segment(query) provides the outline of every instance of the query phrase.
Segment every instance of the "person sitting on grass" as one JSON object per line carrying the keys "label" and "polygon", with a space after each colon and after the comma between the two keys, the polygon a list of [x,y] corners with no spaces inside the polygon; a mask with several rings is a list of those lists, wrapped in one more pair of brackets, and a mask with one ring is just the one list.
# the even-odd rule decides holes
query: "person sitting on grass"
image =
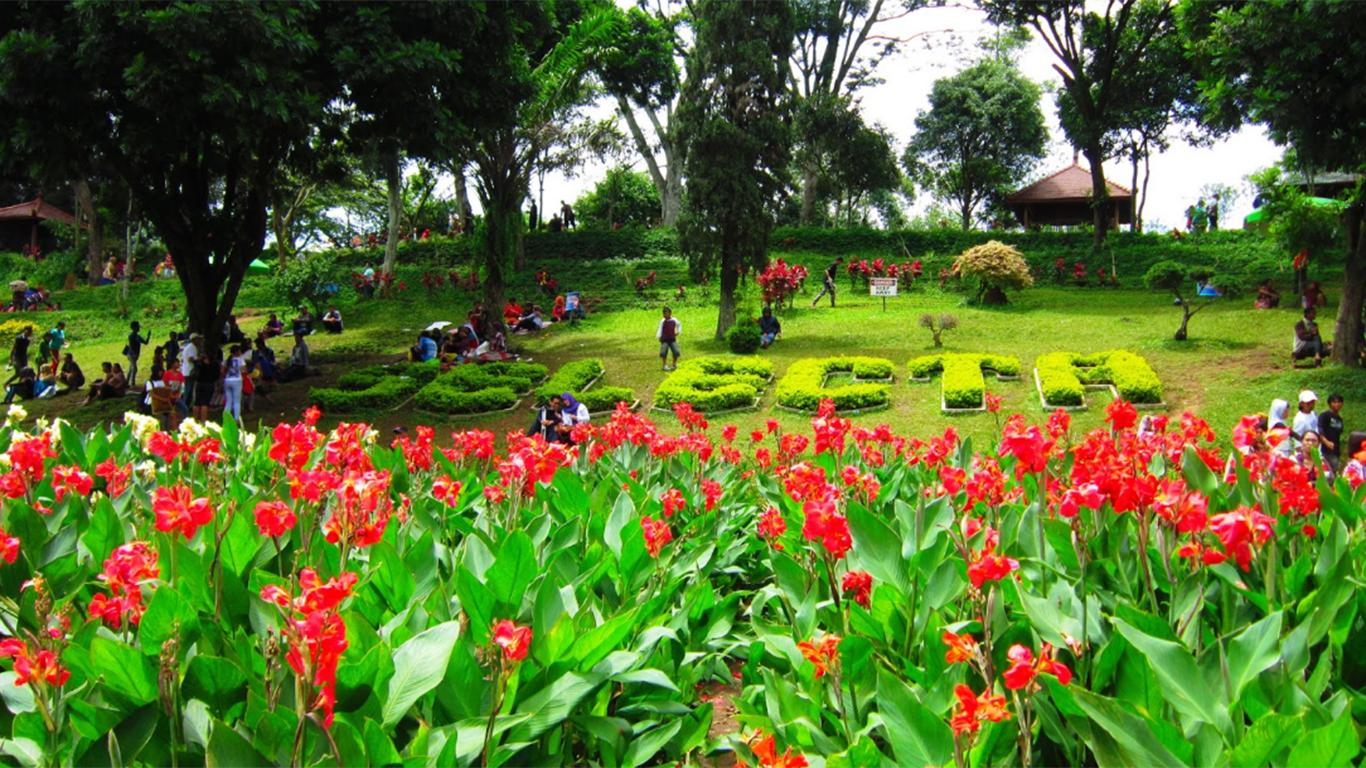
{"label": "person sitting on grass", "polygon": [[1328,355],[1330,348],[1322,339],[1316,321],[1317,310],[1311,305],[1304,310],[1303,318],[1295,325],[1295,334],[1294,345],[1292,349],[1292,359],[1296,361],[1313,358],[1315,367],[1321,366],[1323,358]]}
{"label": "person sitting on grass", "polygon": [[1321,285],[1318,281],[1309,281],[1305,285],[1301,295],[1301,305],[1304,309],[1319,307],[1323,307],[1327,305],[1327,297]]}
{"label": "person sitting on grass", "polygon": [[565,319],[566,307],[566,300],[564,295],[557,295],[553,305],[551,314],[552,322],[560,322]]}
{"label": "person sitting on grass", "polygon": [[561,418],[560,424],[556,427],[559,441],[568,444],[574,444],[572,432],[575,427],[581,424],[589,424],[590,416],[587,406],[580,402],[570,393],[566,392],[560,396],[561,406],[560,412]]}
{"label": "person sitting on grass", "polygon": [[284,330],[284,324],[273,311],[269,316],[262,333],[267,338],[271,338],[282,335]]}
{"label": "person sitting on grass", "polygon": [[539,435],[547,442],[556,442],[558,438],[558,426],[562,421],[561,413],[562,401],[559,396],[553,396],[547,402],[537,409],[536,417],[526,432],[527,437]]}
{"label": "person sitting on grass", "polygon": [[252,355],[252,369],[259,374],[259,380],[263,387],[263,391],[268,389],[276,381],[276,355],[266,342],[264,337],[258,336],[254,343],[254,347]]}
{"label": "person sitting on grass", "polygon": [[58,381],[56,367],[51,364],[40,365],[37,381],[35,385],[35,398],[42,399],[49,399],[58,395],[57,385]]}
{"label": "person sitting on grass", "polygon": [[67,391],[81,390],[86,384],[86,377],[71,353],[67,353],[61,365],[57,378]]}
{"label": "person sitting on grass", "polygon": [[16,397],[22,400],[29,400],[35,398],[35,388],[37,381],[37,373],[30,367],[26,366],[17,372],[14,382],[6,387],[5,404],[12,403]]}
{"label": "person sitting on grass", "polygon": [[540,309],[537,305],[532,305],[530,310],[518,318],[515,324],[516,333],[522,334],[530,332],[538,331],[546,327],[546,323],[542,318]]}
{"label": "person sitting on grass", "polygon": [[298,307],[298,313],[293,320],[292,325],[293,332],[296,336],[300,334],[308,335],[313,333],[313,325],[314,319],[311,313],[306,306],[302,305]]}
{"label": "person sitting on grass", "polygon": [[437,358],[438,353],[437,342],[432,336],[432,332],[424,331],[420,333],[416,343],[410,350],[410,357],[413,362],[427,362]]}
{"label": "person sitting on grass", "polygon": [[1271,279],[1267,279],[1258,287],[1257,296],[1254,306],[1257,309],[1273,309],[1279,307],[1280,299],[1280,294],[1277,292]]}
{"label": "person sitting on grass", "polygon": [[341,313],[335,307],[331,307],[323,316],[321,320],[323,326],[326,332],[333,334],[340,334],[343,330],[343,325]]}
{"label": "person sitting on grass", "polygon": [[105,361],[102,365],[103,377],[90,385],[86,399],[81,404],[87,405],[98,399],[113,399],[122,396],[126,389],[126,381],[121,374],[116,372],[114,364]]}
{"label": "person sitting on grass", "polygon": [[761,316],[758,321],[760,332],[760,346],[767,349],[776,339],[781,333],[781,325],[779,321],[773,314],[771,307],[765,307],[762,311]]}
{"label": "person sitting on grass", "polygon": [[512,297],[508,297],[502,312],[504,324],[508,326],[515,326],[520,320],[525,313],[523,306]]}

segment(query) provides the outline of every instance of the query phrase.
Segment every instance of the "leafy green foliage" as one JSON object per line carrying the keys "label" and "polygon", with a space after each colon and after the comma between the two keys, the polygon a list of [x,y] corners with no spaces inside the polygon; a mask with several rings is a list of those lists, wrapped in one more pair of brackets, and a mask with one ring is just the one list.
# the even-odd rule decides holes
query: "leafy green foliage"
{"label": "leafy green foliage", "polygon": [[439,375],[415,393],[414,402],[418,408],[441,413],[465,414],[504,410],[513,407],[524,393],[529,392],[535,384],[547,376],[546,366],[533,363],[512,362],[458,365]]}
{"label": "leafy green foliage", "polygon": [[434,379],[440,371],[436,362],[423,363],[408,363],[389,366],[374,366],[348,372],[339,377],[336,387],[315,387],[310,389],[309,398],[311,403],[326,411],[352,413],[396,407]]}
{"label": "leafy green foliage", "polygon": [[1121,398],[1137,404],[1153,404],[1162,402],[1162,388],[1161,381],[1148,363],[1139,355],[1123,350],[1114,350],[1087,355],[1065,352],[1050,353],[1040,356],[1035,363],[1040,391],[1047,406],[1079,407],[1084,404],[1084,385],[1113,385]]}
{"label": "leafy green foliage", "polygon": [[752,357],[701,357],[685,359],[655,390],[655,403],[657,407],[669,408],[680,403],[688,403],[701,413],[753,406],[758,395],[767,385],[773,374],[773,364],[764,358]]}
{"label": "leafy green foliage", "polygon": [[574,210],[582,225],[589,228],[615,229],[621,226],[635,226],[642,227],[657,222],[661,216],[659,194],[646,174],[618,166],[608,169],[603,178],[587,193],[575,203]]}
{"label": "leafy green foliage", "polygon": [[726,343],[732,353],[744,355],[752,354],[758,350],[761,342],[760,333],[757,323],[749,319],[743,319],[726,332]]}
{"label": "leafy green foliage", "polygon": [[[814,412],[823,399],[834,401],[837,409],[847,410],[886,406],[890,401],[890,384],[885,382],[892,377],[893,364],[886,359],[856,356],[837,357],[799,360],[791,365],[776,387],[775,393],[778,405],[796,410]],[[846,374],[853,378],[851,382],[827,386],[827,379],[836,374]]]}
{"label": "leafy green foliage", "polygon": [[943,371],[941,389],[943,404],[950,409],[972,409],[984,407],[985,388],[983,370],[993,370],[999,376],[1017,377],[1020,371],[1020,361],[1012,356],[976,354],[945,353],[918,357],[910,361],[909,366],[912,378],[921,379],[929,378],[936,372]]}
{"label": "leafy green foliage", "polygon": [[331,294],[328,287],[337,285],[337,266],[332,250],[308,253],[291,261],[274,275],[273,282],[275,290],[288,306],[295,307],[308,303],[317,317],[324,312],[324,304]]}
{"label": "leafy green foliage", "polygon": [[611,412],[620,401],[631,405],[635,400],[634,392],[627,387],[594,385],[604,375],[605,369],[601,359],[587,359],[568,362],[562,366],[536,390],[536,405],[542,405],[552,397],[568,392],[572,394],[593,413]]}
{"label": "leafy green foliage", "polygon": [[1020,252],[1012,246],[994,240],[965,250],[955,261],[955,270],[964,277],[973,279],[978,283],[977,300],[989,304],[1002,304],[1006,302],[1005,289],[1016,290],[1033,286],[1034,282],[1027,263]]}

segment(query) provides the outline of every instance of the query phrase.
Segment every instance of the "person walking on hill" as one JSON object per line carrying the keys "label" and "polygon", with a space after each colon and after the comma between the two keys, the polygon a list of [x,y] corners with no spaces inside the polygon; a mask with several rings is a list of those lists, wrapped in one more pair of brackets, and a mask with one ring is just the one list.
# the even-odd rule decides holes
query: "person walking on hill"
{"label": "person walking on hill", "polygon": [[816,306],[822,297],[828,294],[830,298],[830,304],[832,308],[835,306],[836,298],[836,281],[839,269],[843,262],[843,257],[837,257],[826,269],[823,274],[823,286],[821,290],[812,301],[812,307]]}
{"label": "person walking on hill", "polygon": [[136,385],[136,374],[142,346],[151,342],[150,333],[145,336],[141,335],[141,328],[138,320],[130,323],[130,331],[123,353],[128,363],[127,377],[128,381],[128,386],[132,387]]}
{"label": "person walking on hill", "polygon": [[[676,368],[681,355],[678,343],[678,337],[681,330],[681,322],[672,316],[672,309],[666,305],[662,310],[662,318],[658,326],[656,335],[660,345],[661,370],[668,371]],[[673,366],[668,365],[667,358],[671,352],[673,357]]]}

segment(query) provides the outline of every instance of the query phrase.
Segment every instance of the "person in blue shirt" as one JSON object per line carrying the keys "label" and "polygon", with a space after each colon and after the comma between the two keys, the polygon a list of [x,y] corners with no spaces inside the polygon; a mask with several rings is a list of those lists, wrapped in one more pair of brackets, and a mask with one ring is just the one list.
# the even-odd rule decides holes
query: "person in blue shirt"
{"label": "person in blue shirt", "polygon": [[438,353],[438,347],[436,342],[428,332],[424,331],[420,335],[417,343],[413,349],[415,362],[426,362],[435,359]]}
{"label": "person in blue shirt", "polygon": [[770,346],[781,332],[781,325],[777,318],[774,316],[770,307],[765,307],[758,322],[761,335],[761,341],[760,346],[766,348]]}

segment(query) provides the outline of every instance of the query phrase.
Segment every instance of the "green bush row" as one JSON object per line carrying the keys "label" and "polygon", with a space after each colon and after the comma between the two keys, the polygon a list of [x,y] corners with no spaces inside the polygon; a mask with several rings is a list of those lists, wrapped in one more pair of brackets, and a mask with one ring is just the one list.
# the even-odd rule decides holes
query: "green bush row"
{"label": "green bush row", "polygon": [[1065,352],[1048,353],[1039,357],[1036,361],[1040,387],[1047,403],[1056,406],[1081,406],[1084,401],[1084,385],[1109,384],[1114,386],[1120,398],[1139,404],[1153,404],[1162,402],[1162,388],[1160,380],[1145,359],[1138,355],[1124,350],[1112,350],[1087,355]]}
{"label": "green bush row", "polygon": [[[846,356],[815,359],[802,359],[792,364],[777,386],[776,397],[779,405],[801,411],[815,411],[823,399],[831,399],[840,411],[886,405],[890,400],[890,387],[888,383],[863,381],[858,379],[883,379],[892,376],[893,363],[881,358]],[[855,378],[855,382],[829,387],[825,386],[826,377],[839,373],[850,373]]]}
{"label": "green bush row", "polygon": [[331,387],[315,387],[310,389],[309,395],[311,403],[326,412],[351,413],[396,407],[422,387],[420,382],[406,377],[393,376],[379,378],[368,386],[361,388]]}
{"label": "green bush row", "polygon": [[416,393],[415,402],[419,408],[443,413],[469,414],[503,410],[514,406],[521,394],[529,391],[547,376],[548,369],[542,364],[516,362],[498,362],[476,365],[458,365],[439,375]]}
{"label": "green bush row", "polygon": [[605,369],[601,359],[584,359],[569,362],[563,365],[538,388],[536,394],[536,405],[542,405],[552,397],[567,392],[573,393],[582,401],[581,393],[589,384],[602,375]]}
{"label": "green bush row", "polygon": [[659,385],[655,392],[655,403],[657,407],[670,408],[679,403],[690,403],[697,411],[708,412],[751,406],[772,375],[773,365],[766,359],[754,357],[700,357],[686,360]]}
{"label": "green bush row", "polygon": [[944,353],[919,357],[910,361],[909,366],[912,378],[927,378],[939,371],[943,372],[941,386],[944,404],[950,408],[979,408],[983,406],[985,390],[984,370],[994,370],[998,375],[1015,376],[1019,375],[1020,365],[1018,358],[1004,355]]}
{"label": "green bush row", "polygon": [[630,388],[617,386],[597,386],[587,391],[575,393],[575,397],[586,406],[591,413],[600,413],[614,410],[618,402],[632,403],[636,400],[634,392]]}

